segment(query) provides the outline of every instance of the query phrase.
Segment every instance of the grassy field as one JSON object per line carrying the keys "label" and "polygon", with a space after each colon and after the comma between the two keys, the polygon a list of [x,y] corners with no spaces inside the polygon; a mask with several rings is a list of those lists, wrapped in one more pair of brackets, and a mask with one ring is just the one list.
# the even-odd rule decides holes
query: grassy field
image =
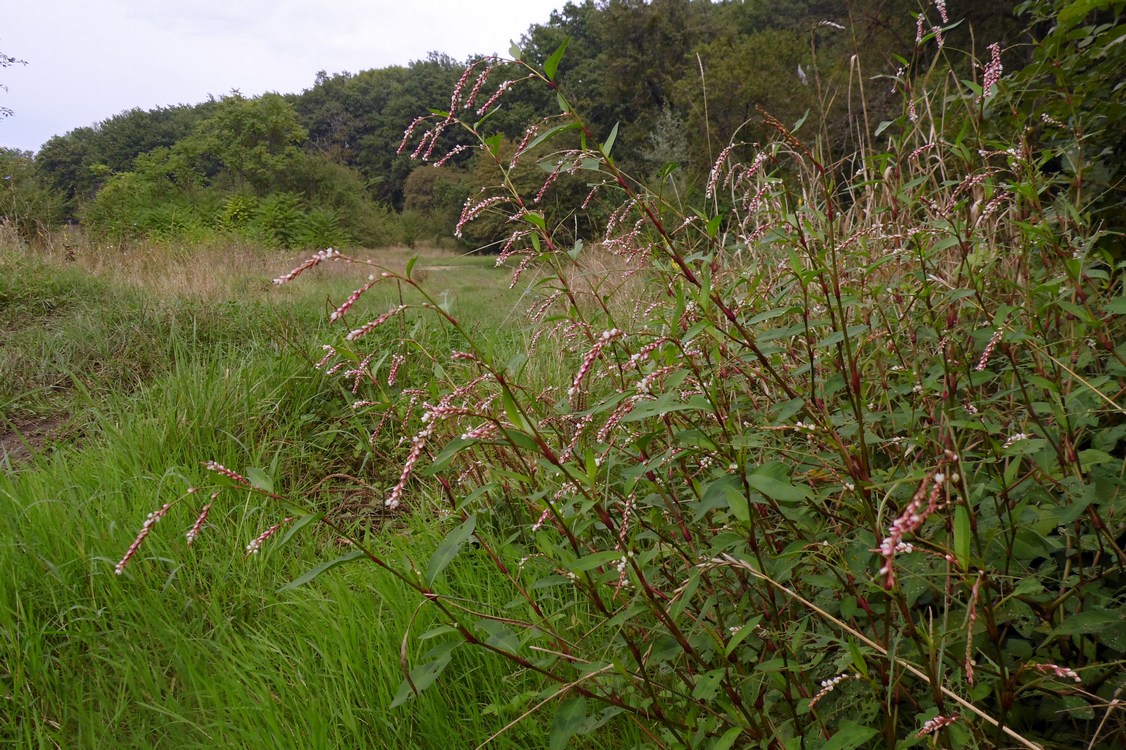
{"label": "grassy field", "polygon": [[[401,683],[400,649],[405,631],[424,632],[431,615],[415,594],[371,566],[344,566],[296,590],[278,589],[338,552],[342,541],[322,529],[270,540],[259,555],[244,556],[245,545],[284,514],[260,495],[227,490],[218,501],[200,538],[188,549],[184,537],[206,495],[183,498],[187,488],[215,481],[200,465],[211,459],[233,467],[260,466],[291,494],[317,507],[350,508],[360,520],[398,465],[380,465],[342,395],[344,387],[313,368],[322,344],[340,336],[326,315],[363,277],[341,263],[312,270],[304,284],[275,288],[268,282],[300,260],[245,248],[78,248],[60,242],[33,252],[9,242],[0,254],[0,561],[7,582],[0,597],[0,744],[19,748],[475,747],[517,717],[544,686],[478,650],[457,649],[439,688],[389,710]],[[501,329],[519,311],[520,296],[489,260],[434,251],[424,254],[416,268],[462,319]],[[414,500],[415,511],[364,523],[371,543],[391,560],[425,559],[443,533],[424,501]],[[467,554],[448,569],[449,585],[488,600],[491,569]],[[488,747],[544,747],[551,715],[530,717],[489,743]],[[149,512],[180,497],[122,576],[113,570]],[[365,297],[348,322],[386,310],[398,293],[392,286]],[[411,252],[389,249],[378,256],[389,268],[401,268]],[[411,638],[405,655],[414,661],[429,645]],[[603,734],[591,746],[633,742]],[[391,344],[401,331],[381,331]],[[333,473],[340,482],[317,483]],[[508,704],[512,711],[482,710]]]}

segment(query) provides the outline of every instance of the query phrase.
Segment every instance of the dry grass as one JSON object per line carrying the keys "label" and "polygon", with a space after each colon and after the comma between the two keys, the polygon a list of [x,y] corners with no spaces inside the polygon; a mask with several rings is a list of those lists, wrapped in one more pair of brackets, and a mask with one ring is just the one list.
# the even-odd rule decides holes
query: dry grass
{"label": "dry grass", "polygon": [[[303,275],[303,284],[277,287],[270,282],[308,258],[310,251],[280,251],[245,242],[233,241],[188,246],[154,242],[131,242],[120,244],[101,242],[70,229],[51,234],[33,250],[44,260],[64,266],[75,266],[90,275],[110,279],[116,283],[142,289],[149,294],[213,302],[236,299],[267,299],[283,303],[311,293],[310,282],[315,282],[317,293],[344,294],[370,271],[367,267],[358,269],[342,262],[323,264]],[[410,258],[418,257],[413,274],[438,290],[465,289],[467,279],[471,294],[502,289],[503,271],[489,272],[493,259],[430,246],[395,247],[349,251],[350,255],[393,272],[403,272]],[[27,249],[17,238],[1,235],[0,246]]]}

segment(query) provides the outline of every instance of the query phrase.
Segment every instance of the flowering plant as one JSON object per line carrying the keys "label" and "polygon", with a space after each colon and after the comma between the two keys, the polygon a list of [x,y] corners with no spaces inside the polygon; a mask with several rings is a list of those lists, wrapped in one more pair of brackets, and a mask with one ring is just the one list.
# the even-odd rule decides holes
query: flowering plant
{"label": "flowering plant", "polygon": [[[1054,734],[1096,742],[1120,688],[1125,626],[1114,604],[1124,575],[1122,482],[1123,302],[1102,258],[1087,253],[1094,230],[1048,209],[1035,156],[1021,146],[971,148],[905,114],[887,149],[846,164],[827,163],[789,127],[763,112],[776,137],[767,145],[733,144],[719,154],[708,180],[705,206],[677,206],[630,178],[611,157],[616,128],[601,140],[555,82],[564,46],[538,67],[520,59],[483,61],[467,69],[446,110],[414,121],[401,149],[429,159],[445,128],[466,128],[502,177],[497,187],[467,201],[458,227],[490,212],[503,212],[512,230],[498,259],[535,293],[524,350],[505,358],[428,293],[411,272],[379,269],[333,315],[341,318],[372,284],[396,283],[415,290],[421,302],[398,305],[345,335],[320,364],[355,380],[356,408],[382,430],[397,424],[410,447],[383,504],[448,517],[451,530],[425,566],[381,559],[345,529],[355,549],[305,576],[351,559],[371,559],[421,593],[441,622],[421,638],[440,644],[406,673],[396,706],[448,667],[452,650],[465,644],[486,649],[543,678],[545,691],[531,709],[554,703],[553,748],[612,721],[631,721],[653,747],[796,747],[806,738],[831,738],[834,748],[940,740],[952,746],[1046,746]],[[425,378],[399,353],[386,379],[377,375],[371,347],[385,323],[413,308],[432,312],[460,343],[452,352],[435,345],[424,351]],[[539,203],[562,173],[587,179],[591,199],[617,202],[598,241],[562,244]],[[515,85],[544,85],[555,92],[560,111],[530,129],[513,157],[502,157],[484,119]],[[491,566],[512,600],[501,610],[443,586],[443,569],[481,561]],[[544,165],[544,185],[531,200],[507,178],[519,159]],[[969,123],[982,114],[974,89],[959,92]],[[904,111],[930,111],[922,81]],[[309,261],[366,262],[329,251]],[[1042,717],[1067,710],[1068,729]],[[459,560],[473,541],[479,561]],[[1000,75],[998,46],[989,69]]]}

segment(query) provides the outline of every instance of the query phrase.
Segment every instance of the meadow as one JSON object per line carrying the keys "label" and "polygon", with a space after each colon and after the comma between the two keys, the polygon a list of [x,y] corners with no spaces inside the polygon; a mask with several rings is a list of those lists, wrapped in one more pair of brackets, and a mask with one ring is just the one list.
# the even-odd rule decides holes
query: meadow
{"label": "meadow", "polygon": [[[517,716],[521,698],[538,687],[493,656],[460,653],[440,693],[428,691],[401,708],[387,709],[404,681],[398,653],[408,623],[425,624],[417,598],[383,573],[362,567],[343,568],[299,589],[279,591],[342,544],[330,532],[296,536],[280,551],[267,543],[257,556],[244,555],[246,544],[278,519],[269,502],[250,493],[225,495],[190,549],[184,539],[198,508],[181,503],[167,516],[123,576],[113,570],[147,514],[209,480],[205,461],[266,467],[312,505],[358,518],[370,509],[375,491],[355,477],[372,457],[353,428],[355,419],[336,385],[312,367],[330,334],[325,301],[342,299],[353,286],[347,269],[328,267],[312,272],[305,286],[276,289],[269,280],[296,263],[295,259],[250,248],[99,248],[95,243],[30,250],[7,237],[0,259],[0,395],[4,452],[0,488],[0,569],[6,571],[0,617],[0,744],[15,747],[434,747],[462,747],[483,742]],[[490,260],[434,251],[418,264],[466,317],[488,325],[501,324],[519,298]],[[424,511],[357,522],[391,558],[424,557],[439,537]],[[495,739],[489,747],[539,747],[545,744],[543,723],[533,720]],[[458,585],[490,597],[489,574],[471,561],[450,569]],[[403,265],[408,253],[391,249],[379,255],[391,267]]]}
{"label": "meadow", "polygon": [[[1122,9],[1063,1],[1022,7],[1043,24],[1023,68],[1006,76],[1002,41],[961,51],[944,2],[915,17],[915,45],[897,72],[868,77],[854,55],[830,83],[814,70],[810,112],[785,118],[762,107],[722,145],[707,127],[679,140],[697,165],[653,162],[617,145],[619,126],[587,119],[559,67],[570,42],[471,61],[454,84],[447,110],[427,109],[407,127],[395,157],[414,160],[412,190],[443,196],[441,225],[381,207],[378,225],[412,242],[427,233],[494,256],[313,242],[345,227],[287,197],[197,191],[157,155],[112,178],[96,199],[119,231],[52,234],[4,223],[0,258],[1,564],[12,573],[0,604],[0,738],[19,747],[634,747],[680,749],[1119,748],[1126,733],[1126,315],[1117,91]],[[511,88],[544,109],[509,139],[493,125]],[[474,183],[443,184],[438,165],[469,158]],[[172,187],[199,206],[149,206]],[[820,20],[811,41],[846,29]],[[652,134],[674,143],[672,116]]]}

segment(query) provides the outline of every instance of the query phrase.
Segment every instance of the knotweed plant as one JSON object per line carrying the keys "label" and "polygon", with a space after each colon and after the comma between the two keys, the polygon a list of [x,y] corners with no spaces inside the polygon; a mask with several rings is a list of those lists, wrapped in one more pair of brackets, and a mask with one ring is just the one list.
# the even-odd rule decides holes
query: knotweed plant
{"label": "knotweed plant", "polygon": [[[658,748],[811,747],[1097,747],[1122,735],[1125,564],[1122,442],[1126,435],[1126,308],[1114,262],[1091,251],[1098,230],[1057,202],[1037,155],[1019,141],[993,145],[973,132],[1001,82],[1000,49],[993,45],[984,85],[943,91],[954,133],[938,118],[929,80],[912,80],[902,119],[880,126],[886,146],[858,156],[864,168],[829,162],[785,124],[762,112],[773,140],[724,148],[707,180],[707,202],[691,208],[665,203],[622,171],[611,155],[615,132],[601,139],[555,81],[562,47],[539,68],[525,61],[490,59],[468,69],[445,112],[418,118],[406,132],[401,150],[431,160],[443,129],[464,128],[503,176],[495,190],[469,198],[458,228],[488,212],[505,212],[512,229],[502,257],[533,293],[525,352],[503,360],[406,272],[379,269],[336,311],[339,318],[375,283],[415,288],[423,301],[394,307],[342,335],[318,366],[347,379],[372,439],[399,441],[404,459],[382,496],[387,511],[410,509],[452,529],[425,566],[384,560],[345,530],[355,549],[306,576],[347,560],[372,560],[420,592],[440,623],[421,637],[433,649],[407,671],[396,705],[433,683],[458,647],[484,648],[543,678],[543,691],[526,709],[553,710],[553,747],[612,721],[630,721]],[[529,130],[515,157],[546,164],[539,194],[523,195],[507,178],[517,159],[501,157],[485,117],[514,85],[547,86],[561,109]],[[586,177],[596,200],[615,202],[602,235],[562,245],[539,201],[561,171]],[[372,356],[379,328],[422,310],[452,332],[458,347],[423,351],[427,378],[411,381],[402,354]],[[490,585],[509,587],[512,603],[498,610],[445,587],[441,572],[461,554],[496,569]],[[600,265],[613,256],[622,270],[594,294],[582,284],[592,252]],[[312,262],[361,260],[324,252],[277,281],[289,281]],[[215,465],[232,482],[248,479]]]}

